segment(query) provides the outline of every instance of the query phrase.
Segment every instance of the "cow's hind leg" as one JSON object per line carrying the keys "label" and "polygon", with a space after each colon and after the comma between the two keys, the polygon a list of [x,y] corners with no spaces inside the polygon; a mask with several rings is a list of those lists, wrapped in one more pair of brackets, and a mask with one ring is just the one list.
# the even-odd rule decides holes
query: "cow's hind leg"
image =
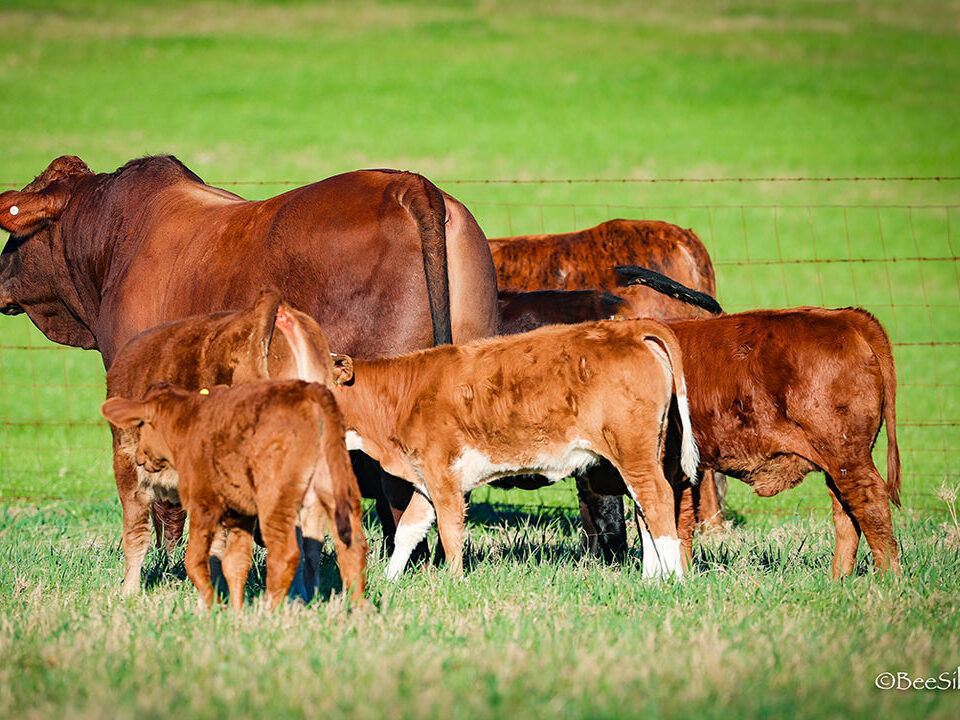
{"label": "cow's hind leg", "polygon": [[832,500],[832,508],[836,534],[835,547],[832,565],[833,579],[837,580],[852,573],[856,562],[856,556],[860,541],[860,529],[856,522],[840,501],[836,487],[830,475],[826,475],[827,486]]}
{"label": "cow's hind leg", "polygon": [[195,585],[206,608],[212,607],[215,596],[215,590],[211,580],[209,563],[210,549],[215,535],[219,528],[220,515],[203,508],[197,508],[191,514],[191,521],[184,564],[187,575]]}
{"label": "cow's hind leg", "polygon": [[407,563],[413,550],[425,537],[437,516],[429,500],[419,493],[414,493],[398,524],[395,539],[395,548],[386,572],[386,578],[393,581],[400,575]]}
{"label": "cow's hind leg", "polygon": [[254,518],[241,518],[231,525],[227,536],[225,549],[222,555],[222,570],[229,590],[230,602],[233,609],[239,611],[243,606],[245,586],[252,562],[253,534]]}
{"label": "cow's hind leg", "polygon": [[280,497],[277,502],[268,504],[261,503],[259,509],[260,527],[267,553],[267,567],[266,594],[268,605],[271,609],[275,609],[285,597],[296,574],[300,559],[300,552],[297,540],[296,523],[298,509],[295,502],[286,502]]}
{"label": "cow's hind leg", "polygon": [[644,458],[658,458],[657,454],[652,452],[632,463],[625,463],[619,468],[629,493],[634,501],[640,518],[643,553],[643,577],[656,577],[670,575],[680,578],[683,574],[683,564],[681,546],[677,531],[674,493],[659,463]]}
{"label": "cow's hind leg", "polygon": [[[881,477],[869,457],[847,467],[828,473],[834,484],[841,504],[864,535],[872,551],[876,567],[881,570],[889,570],[895,573],[899,572],[898,550],[893,533],[889,495]],[[850,537],[849,529],[844,529],[845,536]],[[848,545],[853,540],[847,540]]]}

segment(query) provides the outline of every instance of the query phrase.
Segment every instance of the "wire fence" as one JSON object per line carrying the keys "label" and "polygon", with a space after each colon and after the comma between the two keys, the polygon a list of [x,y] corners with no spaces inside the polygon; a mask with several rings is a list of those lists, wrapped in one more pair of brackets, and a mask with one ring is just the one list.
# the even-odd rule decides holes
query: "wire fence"
{"label": "wire fence", "polygon": [[[940,487],[960,484],[960,268],[956,239],[959,204],[869,202],[677,203],[603,202],[610,185],[629,186],[648,182],[702,184],[780,183],[787,185],[850,182],[870,184],[885,196],[890,182],[901,188],[960,180],[954,177],[899,178],[677,178],[665,180],[467,180],[443,182],[470,208],[489,237],[580,229],[616,217],[665,220],[694,230],[704,242],[715,264],[719,300],[726,311],[811,305],[832,307],[861,306],[874,313],[886,328],[894,345],[899,380],[898,430],[903,469],[904,505],[922,512],[944,511]],[[51,344],[23,317],[0,319],[0,495],[5,498],[104,498],[113,493],[109,432],[97,411],[104,394],[102,364],[98,354]],[[745,490],[737,498],[741,511],[777,514],[827,511],[829,506],[821,484],[808,482],[776,499],[752,499]],[[473,497],[495,503],[573,507],[577,502],[570,482],[535,492],[487,490]],[[555,185],[592,186],[575,201],[543,199]],[[882,472],[885,468],[885,441],[883,432],[874,451]],[[517,186],[529,189],[532,201],[516,201]],[[504,186],[512,188],[510,201],[497,194]],[[255,182],[237,181],[220,185],[237,186]],[[294,181],[255,184],[296,185]]]}

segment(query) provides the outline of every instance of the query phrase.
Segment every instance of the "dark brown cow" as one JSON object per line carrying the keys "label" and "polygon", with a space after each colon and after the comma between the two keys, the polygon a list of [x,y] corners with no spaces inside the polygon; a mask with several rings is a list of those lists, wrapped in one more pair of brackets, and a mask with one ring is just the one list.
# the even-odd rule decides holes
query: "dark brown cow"
{"label": "dark brown cow", "polygon": [[105,401],[100,412],[120,430],[137,429],[136,457],[147,471],[159,472],[169,465],[177,470],[179,496],[190,516],[189,540],[183,565],[208,609],[216,598],[208,561],[210,549],[221,523],[230,528],[222,561],[233,608],[242,608],[246,580],[251,564],[254,522],[258,519],[267,551],[266,597],[272,609],[284,598],[295,574],[300,554],[294,525],[301,509],[319,504],[329,521],[338,557],[344,588],[350,590],[354,602],[363,603],[367,546],[362,532],[360,496],[345,445],[343,424],[331,391],[323,385],[298,381],[266,381],[203,392],[189,392],[172,385],[155,386],[141,401],[114,397]]}
{"label": "dark brown cow", "polygon": [[591,228],[568,233],[515,236],[489,239],[500,288],[527,292],[546,290],[597,290],[615,292],[626,300],[625,317],[673,318],[680,312],[685,317],[697,317],[708,314],[697,308],[679,306],[650,288],[636,287],[617,289],[620,283],[614,267],[622,265],[642,266],[657,271],[694,290],[716,297],[714,270],[706,249],[693,231],[660,221],[613,219]]}
{"label": "dark brown cow", "polygon": [[[485,237],[467,208],[417,174],[376,170],[346,173],[256,203],[207,184],[172,156],[135,159],[111,174],[93,174],[78,157],[62,156],[22,190],[0,193],[0,226],[12,234],[0,257],[0,311],[8,315],[26,312],[41,331],[54,342],[99,350],[108,369],[125,341],[149,327],[198,314],[250,307],[261,287],[276,287],[288,301],[318,321],[337,348],[363,358],[390,355],[447,342],[464,342],[496,332],[496,278]],[[183,513],[170,518],[168,542],[180,536]],[[135,483],[133,465],[121,469]]]}
{"label": "dark brown cow", "polygon": [[[556,481],[605,459],[616,467],[646,520],[644,576],[683,573],[676,535],[672,489],[667,483],[661,463],[671,399],[677,404],[682,430],[681,466],[693,475],[697,462],[689,422],[682,364],[673,334],[660,322],[644,320],[547,327],[525,334],[427,350],[394,358],[362,362],[339,354],[334,360],[335,392],[347,429],[347,443],[357,443],[389,471],[405,479],[418,489],[400,521],[387,576],[394,579],[403,569],[412,550],[436,520],[451,571],[461,573],[465,493],[495,478],[533,472]],[[314,362],[321,377],[329,360],[304,331],[305,324],[281,328],[297,356],[305,358],[301,368]]]}

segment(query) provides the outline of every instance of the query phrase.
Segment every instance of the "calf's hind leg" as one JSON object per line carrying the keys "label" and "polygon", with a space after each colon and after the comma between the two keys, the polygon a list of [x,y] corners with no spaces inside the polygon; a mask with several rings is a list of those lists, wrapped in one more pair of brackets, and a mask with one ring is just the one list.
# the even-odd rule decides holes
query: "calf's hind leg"
{"label": "calf's hind leg", "polygon": [[191,511],[191,520],[187,547],[184,560],[184,564],[187,575],[195,585],[206,608],[212,607],[214,600],[215,592],[211,579],[209,561],[210,549],[215,535],[219,528],[220,516],[204,508],[197,508]]}
{"label": "calf's hind leg", "polygon": [[837,492],[836,487],[831,477],[826,475],[827,486],[832,500],[832,508],[836,534],[834,554],[832,564],[833,579],[837,580],[852,573],[856,562],[856,556],[860,541],[860,529],[856,522],[840,501]]}
{"label": "calf's hind leg", "polygon": [[226,580],[229,591],[231,605],[235,611],[241,610],[244,600],[244,592],[247,579],[252,562],[253,532],[254,518],[241,519],[231,524],[226,541],[226,546],[221,560],[223,574]]}
{"label": "calf's hind leg", "polygon": [[[827,473],[836,487],[840,502],[850,515],[851,520],[864,534],[874,556],[875,566],[879,569],[899,573],[899,563],[898,550],[893,533],[889,494],[871,459],[866,457],[857,464]],[[849,537],[849,527],[843,531]],[[838,528],[838,548],[840,537]],[[853,540],[846,540],[848,545]]]}
{"label": "calf's hind leg", "polygon": [[677,532],[673,491],[657,462],[632,465],[621,468],[621,474],[641,517],[641,535],[643,550],[643,578],[671,575],[681,578],[683,574],[683,564],[680,541]]}

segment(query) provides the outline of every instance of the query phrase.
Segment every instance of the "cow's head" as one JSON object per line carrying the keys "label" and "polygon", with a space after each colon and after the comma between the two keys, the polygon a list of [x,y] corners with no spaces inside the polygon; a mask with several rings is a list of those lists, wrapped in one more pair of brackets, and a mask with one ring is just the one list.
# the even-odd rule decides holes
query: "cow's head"
{"label": "cow's head", "polygon": [[166,383],[158,383],[151,386],[141,402],[120,397],[109,398],[101,405],[101,414],[112,424],[122,430],[139,430],[139,437],[136,452],[136,463],[149,472],[159,472],[172,462],[172,453],[163,427],[171,411],[171,406],[186,399],[190,394],[181,389]]}
{"label": "cow's head", "polygon": [[41,331],[55,342],[87,348],[96,347],[96,342],[91,331],[78,316],[78,309],[83,306],[65,254],[60,227],[61,217],[67,212],[78,186],[93,175],[83,161],[73,156],[63,156],[54,160],[46,169],[21,191],[8,191],[0,194],[0,227],[11,234],[0,256],[0,312],[10,315],[26,312]]}

